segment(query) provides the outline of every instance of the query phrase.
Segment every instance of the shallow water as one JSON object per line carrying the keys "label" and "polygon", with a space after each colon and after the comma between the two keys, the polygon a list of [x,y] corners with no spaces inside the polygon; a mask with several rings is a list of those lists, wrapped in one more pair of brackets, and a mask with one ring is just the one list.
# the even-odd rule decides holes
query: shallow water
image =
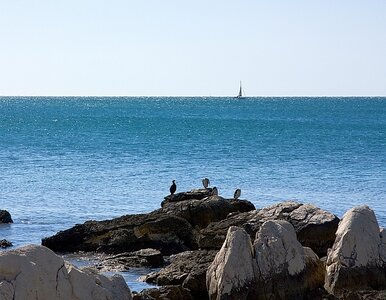
{"label": "shallow water", "polygon": [[212,186],[218,186],[220,196],[231,197],[236,187],[242,190],[241,198],[251,200],[258,208],[284,200],[291,199],[314,204],[339,216],[355,205],[366,204],[375,210],[380,225],[386,226],[386,98],[249,98],[238,100],[231,98],[177,98],[35,97],[0,97],[0,209],[7,209],[15,220],[14,224],[0,226],[0,238],[6,238],[18,246],[30,243],[40,243],[41,238],[90,219],[101,220],[128,214],[147,212],[158,208],[174,178],[177,182],[177,192],[199,187],[204,176],[210,178]]}

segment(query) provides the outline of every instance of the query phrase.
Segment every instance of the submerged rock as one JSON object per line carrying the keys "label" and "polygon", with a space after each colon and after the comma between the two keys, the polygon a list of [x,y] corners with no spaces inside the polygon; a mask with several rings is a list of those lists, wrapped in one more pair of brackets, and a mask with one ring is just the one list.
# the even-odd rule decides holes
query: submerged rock
{"label": "submerged rock", "polygon": [[0,241],[0,248],[7,248],[13,246],[13,244],[7,240],[5,239],[1,240]]}
{"label": "submerged rock", "polygon": [[385,244],[384,229],[380,229],[374,213],[368,206],[360,206],[350,209],[343,217],[336,233],[336,238],[332,248],[329,252],[327,260],[327,271],[325,283],[326,290],[338,297],[348,297],[357,291],[382,290],[386,290],[386,275]]}
{"label": "submerged rock", "polygon": [[13,223],[13,221],[9,212],[5,210],[0,210],[0,223]]}
{"label": "submerged rock", "polygon": [[14,250],[0,253],[0,299],[5,300],[46,299],[68,300],[75,299],[90,300],[128,300],[132,299],[130,290],[127,286],[122,276],[116,275],[109,277],[95,273],[90,270],[80,270],[71,265],[65,263],[63,259],[55,254],[46,247],[31,245]]}

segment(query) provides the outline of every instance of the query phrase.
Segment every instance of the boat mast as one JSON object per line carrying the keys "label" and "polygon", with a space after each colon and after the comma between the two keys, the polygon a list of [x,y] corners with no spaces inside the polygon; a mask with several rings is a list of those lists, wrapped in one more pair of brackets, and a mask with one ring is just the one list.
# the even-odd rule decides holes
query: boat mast
{"label": "boat mast", "polygon": [[239,92],[237,97],[240,97],[238,98],[242,97],[242,83],[240,80],[240,87]]}

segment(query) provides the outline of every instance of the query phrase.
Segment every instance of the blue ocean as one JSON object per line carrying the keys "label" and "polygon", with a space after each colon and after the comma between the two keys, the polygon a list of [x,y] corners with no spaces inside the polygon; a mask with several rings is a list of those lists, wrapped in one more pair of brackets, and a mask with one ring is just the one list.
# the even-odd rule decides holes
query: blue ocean
{"label": "blue ocean", "polygon": [[386,97],[323,97],[319,98],[299,97],[260,97],[243,99],[206,97],[0,97],[0,209],[7,209],[11,214],[15,224],[0,226],[0,239],[6,238],[16,246],[40,242],[42,238],[87,220],[103,220],[127,214],[149,212],[160,207],[160,203],[168,193],[172,180],[176,180],[177,192],[201,187],[201,179],[207,176],[223,198],[232,197],[234,190],[239,187],[242,192],[240,198],[250,200],[259,208],[289,199],[314,204],[339,216],[355,205],[367,204],[374,210],[381,226],[386,226]]}

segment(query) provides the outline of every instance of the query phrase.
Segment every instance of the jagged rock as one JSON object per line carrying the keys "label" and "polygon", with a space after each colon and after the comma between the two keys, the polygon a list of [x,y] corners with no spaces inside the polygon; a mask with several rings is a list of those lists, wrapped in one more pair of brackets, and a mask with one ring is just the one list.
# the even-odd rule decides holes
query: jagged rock
{"label": "jagged rock", "polygon": [[43,299],[72,300],[70,299],[95,300],[99,299],[110,300],[132,300],[131,293],[122,276],[116,275],[109,278],[103,275],[98,274],[88,270],[81,271],[73,266],[65,263],[63,259],[47,248],[41,246],[31,245],[14,250],[0,253],[0,299],[8,300]]}
{"label": "jagged rock", "polygon": [[322,287],[324,278],[324,267],[318,257],[310,248],[304,247],[297,241],[295,230],[290,223],[280,220],[266,221],[261,227],[251,250],[249,235],[242,228],[231,227],[228,232],[226,241],[209,268],[207,275],[207,284],[209,291],[210,299],[304,299]]}
{"label": "jagged rock", "polygon": [[254,204],[246,200],[228,200],[222,199],[217,196],[211,197],[204,200],[198,200],[182,201],[174,203],[168,203],[163,206],[163,211],[168,214],[172,214],[186,219],[193,227],[200,228],[204,228],[213,222],[217,222],[226,218],[230,213],[239,212],[245,212],[255,210]]}
{"label": "jagged rock", "polygon": [[60,232],[53,236],[42,239],[42,244],[57,252],[96,251],[110,253],[118,253],[136,251],[145,248],[153,248],[161,251],[164,256],[184,251],[197,249],[197,230],[211,222],[215,222],[227,217],[228,213],[254,209],[253,204],[246,200],[228,201],[210,198],[203,200],[190,200],[167,204],[162,208],[147,214],[129,215],[106,221],[89,221]]}
{"label": "jagged rock", "polygon": [[193,300],[192,296],[188,290],[180,286],[162,286],[164,287],[156,288],[146,289],[141,292],[137,297],[132,299],[134,300]]}
{"label": "jagged rock", "polygon": [[95,267],[100,271],[110,271],[121,272],[126,271],[132,268],[150,267],[155,268],[161,267],[164,263],[163,257],[160,251],[158,250],[147,248],[149,249],[143,249],[133,252],[129,252],[121,253],[117,255],[105,257]]}
{"label": "jagged rock", "polygon": [[0,210],[0,223],[13,223],[13,221],[9,212],[5,210]]}
{"label": "jagged rock", "polygon": [[205,281],[207,269],[212,262],[217,252],[218,251],[198,250],[194,251],[187,251],[171,256],[171,264],[157,272],[150,273],[143,278],[143,280],[149,283],[154,283],[158,285],[180,285],[189,290],[196,299],[203,299],[207,298],[207,291]]}
{"label": "jagged rock", "polygon": [[323,265],[316,254],[308,247],[304,247],[298,242],[294,228],[289,222],[281,220],[266,221],[261,227],[256,237],[254,244],[258,272],[256,288],[258,299],[302,299],[306,298],[308,293],[323,286],[324,278],[324,270]]}
{"label": "jagged rock", "polygon": [[326,290],[338,297],[342,297],[348,293],[367,290],[382,290],[386,289],[386,262],[384,258],[384,230],[379,228],[374,212],[367,206],[360,206],[350,209],[343,217],[336,233],[336,238],[332,248],[328,255],[326,265],[327,271],[325,283]]}
{"label": "jagged rock", "polygon": [[335,232],[339,223],[339,219],[334,215],[321,209],[309,204],[303,204],[292,201],[279,203],[260,210],[252,211],[233,215],[219,222],[210,224],[204,229],[200,231],[198,243],[200,248],[211,249],[219,249],[224,241],[227,231],[230,226],[238,226],[244,228],[250,235],[253,240],[256,233],[264,222],[270,220],[285,220],[289,222],[294,226],[298,239],[303,246],[310,247],[320,257],[327,255],[327,249],[332,246],[335,239]]}
{"label": "jagged rock", "polygon": [[13,244],[5,239],[1,240],[0,241],[0,248],[7,248],[13,246]]}
{"label": "jagged rock", "polygon": [[206,283],[210,299],[247,299],[252,286],[255,280],[256,267],[256,262],[253,257],[253,250],[250,238],[244,230],[238,227],[233,226],[230,227],[225,241],[221,249],[217,254],[213,262],[208,269],[206,279]]}
{"label": "jagged rock", "polygon": [[266,221],[263,225],[258,233],[254,246],[256,253],[256,259],[259,267],[260,275],[264,280],[271,278],[273,274],[288,273],[291,277],[303,271],[305,267],[304,250],[301,244],[297,241],[294,229],[291,224],[285,221]]}

